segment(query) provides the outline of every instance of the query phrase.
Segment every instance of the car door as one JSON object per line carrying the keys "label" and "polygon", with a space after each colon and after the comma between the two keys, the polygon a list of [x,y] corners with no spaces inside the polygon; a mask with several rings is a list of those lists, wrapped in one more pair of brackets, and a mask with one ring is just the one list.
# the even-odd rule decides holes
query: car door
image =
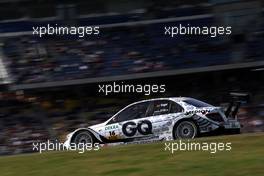
{"label": "car door", "polygon": [[152,125],[152,129],[153,135],[159,135],[159,134],[169,130],[169,128],[172,123],[172,119],[176,118],[182,114],[183,110],[183,108],[175,102],[170,100],[156,100],[152,102],[150,110],[148,115],[149,117],[147,118],[151,121]]}
{"label": "car door", "polygon": [[106,124],[105,129],[105,138],[115,141],[121,140],[129,138],[133,138],[152,134],[152,126],[151,122],[147,119],[146,118],[147,111],[149,107],[150,103],[151,102],[140,102],[129,106],[117,114]]}

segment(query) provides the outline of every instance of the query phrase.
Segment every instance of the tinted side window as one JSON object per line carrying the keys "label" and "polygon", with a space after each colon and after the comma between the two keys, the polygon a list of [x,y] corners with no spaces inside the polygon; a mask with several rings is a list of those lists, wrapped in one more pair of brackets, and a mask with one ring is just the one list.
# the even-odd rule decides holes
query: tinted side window
{"label": "tinted side window", "polygon": [[158,100],[153,102],[154,106],[153,107],[152,114],[153,116],[166,114],[173,113],[183,112],[183,108],[178,104],[172,101],[168,100]]}
{"label": "tinted side window", "polygon": [[171,106],[170,113],[176,113],[183,112],[184,109],[178,104],[172,101],[171,102]]}
{"label": "tinted side window", "polygon": [[153,116],[165,114],[168,114],[170,111],[170,102],[167,100],[159,100],[152,102],[154,103],[153,112]]}
{"label": "tinted side window", "polygon": [[110,122],[110,123],[114,123],[119,122],[130,120],[141,118],[144,118],[146,116],[146,112],[149,105],[149,102],[142,102],[144,103],[140,103],[130,106],[122,111],[113,118]]}
{"label": "tinted side window", "polygon": [[136,105],[134,111],[138,112],[137,113],[137,115],[134,119],[142,118],[146,117],[146,112],[148,108],[150,103],[148,102],[142,102],[144,103],[140,103]]}

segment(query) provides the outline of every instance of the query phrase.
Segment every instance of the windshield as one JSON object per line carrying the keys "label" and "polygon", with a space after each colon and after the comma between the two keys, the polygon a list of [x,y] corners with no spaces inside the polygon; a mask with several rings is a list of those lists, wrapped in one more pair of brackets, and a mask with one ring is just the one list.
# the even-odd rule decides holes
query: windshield
{"label": "windshield", "polygon": [[212,105],[206,103],[195,99],[188,99],[183,101],[189,104],[199,108],[202,107],[211,107]]}

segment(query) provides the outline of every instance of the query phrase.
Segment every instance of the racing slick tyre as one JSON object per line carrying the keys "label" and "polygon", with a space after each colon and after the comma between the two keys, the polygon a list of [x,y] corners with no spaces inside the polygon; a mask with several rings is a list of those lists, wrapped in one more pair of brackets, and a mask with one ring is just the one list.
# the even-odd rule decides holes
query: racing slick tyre
{"label": "racing slick tyre", "polygon": [[191,121],[182,121],[175,125],[175,126],[173,130],[173,135],[174,139],[191,139],[196,137],[197,135],[197,127],[195,123]]}
{"label": "racing slick tyre", "polygon": [[94,138],[92,134],[88,131],[83,130],[78,132],[74,135],[72,142],[76,144],[81,144],[79,143],[88,144],[86,143],[94,144]]}

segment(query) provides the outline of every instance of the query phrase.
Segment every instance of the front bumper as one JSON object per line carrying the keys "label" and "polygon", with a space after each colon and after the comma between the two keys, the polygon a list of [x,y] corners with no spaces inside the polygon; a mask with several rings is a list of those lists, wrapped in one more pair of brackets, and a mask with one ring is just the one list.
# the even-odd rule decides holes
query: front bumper
{"label": "front bumper", "polygon": [[73,134],[73,132],[69,134],[68,133],[67,138],[63,145],[64,145],[64,147],[68,148],[66,149],[70,148],[71,139]]}

